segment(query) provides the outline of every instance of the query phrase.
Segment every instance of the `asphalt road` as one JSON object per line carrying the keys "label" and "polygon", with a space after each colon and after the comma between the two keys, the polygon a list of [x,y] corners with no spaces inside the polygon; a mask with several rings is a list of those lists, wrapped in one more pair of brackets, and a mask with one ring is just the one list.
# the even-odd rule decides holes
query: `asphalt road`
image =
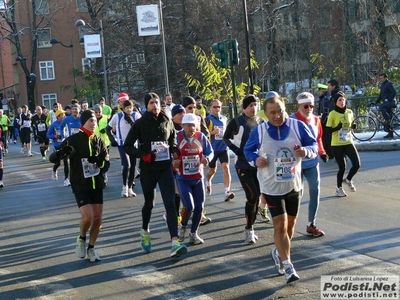
{"label": "asphalt road", "polygon": [[78,232],[79,212],[70,188],[63,186],[61,165],[59,172],[60,181],[51,181],[51,163],[42,163],[38,154],[31,158],[20,155],[18,145],[11,145],[10,154],[5,157],[5,188],[0,191],[0,299],[194,299],[320,299],[320,275],[400,275],[400,197],[400,187],[399,152],[361,152],[362,167],[354,179],[358,192],[348,192],[348,197],[340,198],[334,196],[337,166],[333,160],[321,166],[321,202],[318,218],[318,226],[326,232],[325,237],[313,238],[306,235],[308,197],[306,186],[292,247],[292,260],[301,279],[294,284],[286,285],[284,277],[276,276],[269,253],[273,246],[273,224],[256,221],[255,229],[259,239],[255,245],[244,244],[244,194],[232,167],[232,187],[237,196],[230,202],[224,203],[221,170],[214,179],[213,195],[206,200],[207,215],[213,219],[212,223],[200,228],[200,234],[206,243],[202,245],[188,245],[188,254],[178,259],[171,259],[169,235],[162,215],[164,210],[158,193],[150,227],[153,249],[151,254],[144,254],[140,247],[141,207],[143,203],[139,180],[135,190],[139,195],[135,198],[122,199],[120,195],[121,187],[120,163],[116,151],[112,149],[112,164],[109,174],[109,184],[105,191],[105,199],[103,227],[96,246],[103,261],[94,263],[75,257],[74,244]]}

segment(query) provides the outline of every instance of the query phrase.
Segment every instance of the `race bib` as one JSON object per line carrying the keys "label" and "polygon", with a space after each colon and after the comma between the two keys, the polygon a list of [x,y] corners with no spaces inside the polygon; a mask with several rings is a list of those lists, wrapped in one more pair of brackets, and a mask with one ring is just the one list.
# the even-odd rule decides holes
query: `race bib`
{"label": "race bib", "polygon": [[24,120],[22,125],[26,128],[29,128],[31,125],[31,121],[29,120]]}
{"label": "race bib", "polygon": [[339,138],[339,142],[345,142],[350,141],[352,140],[351,131],[350,129],[341,128],[338,133]]}
{"label": "race bib", "polygon": [[96,164],[89,163],[87,158],[82,158],[81,160],[83,172],[84,177],[86,178],[93,177],[99,174],[100,172],[100,170]]}
{"label": "race bib", "polygon": [[156,142],[151,142],[151,149],[155,154],[155,161],[163,161],[170,160],[170,155],[169,146],[166,142],[162,141],[154,141]]}
{"label": "race bib", "polygon": [[38,124],[37,125],[38,131],[41,132],[46,130],[46,125],[44,123],[40,123]]}
{"label": "race bib", "polygon": [[200,156],[198,155],[193,155],[191,156],[182,156],[183,170],[183,175],[194,175],[199,173],[200,161]]}
{"label": "race bib", "polygon": [[224,130],[225,130],[224,126],[214,126],[214,129],[219,129],[219,133],[215,135],[215,140],[222,140],[224,135]]}
{"label": "race bib", "polygon": [[283,158],[275,158],[274,162],[275,172],[275,182],[281,182],[290,181],[294,180],[295,176],[296,166],[296,158],[294,157],[287,157]]}

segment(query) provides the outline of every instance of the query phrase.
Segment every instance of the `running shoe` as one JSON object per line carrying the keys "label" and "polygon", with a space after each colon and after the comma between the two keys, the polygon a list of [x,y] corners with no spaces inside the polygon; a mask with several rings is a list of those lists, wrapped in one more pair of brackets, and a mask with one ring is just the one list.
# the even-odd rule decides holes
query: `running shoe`
{"label": "running shoe", "polygon": [[178,229],[178,240],[179,242],[183,242],[185,237],[186,230],[186,226],[180,226]]}
{"label": "running shoe", "polygon": [[16,144],[16,140],[14,140],[14,144]]}
{"label": "running shoe", "polygon": [[311,224],[306,227],[306,231],[308,235],[316,237],[324,236],[325,235],[324,231],[323,231],[318,228],[317,228],[315,224]]}
{"label": "running shoe", "polygon": [[97,253],[94,248],[89,248],[91,249],[87,249],[86,256],[85,258],[90,260],[90,262],[102,261],[101,260],[101,259]]}
{"label": "running shoe", "polygon": [[195,233],[189,233],[189,242],[194,244],[196,245],[205,243],[204,242],[204,240],[199,236],[197,232],[193,232]]}
{"label": "running shoe", "polygon": [[173,245],[171,249],[171,253],[170,257],[175,258],[180,257],[182,255],[187,253],[187,248],[184,244],[180,244],[178,240],[177,239],[174,245]]}
{"label": "running shoe", "polygon": [[206,217],[205,214],[203,214],[201,220],[200,219],[200,224],[198,225],[202,226],[206,225],[210,223],[211,223],[212,219],[211,221],[211,218]]}
{"label": "running shoe", "polygon": [[288,284],[295,281],[299,280],[299,277],[296,271],[293,266],[294,265],[290,265],[289,267],[285,269],[285,273],[286,279],[287,284]]}
{"label": "running shoe", "polygon": [[64,187],[67,187],[71,185],[69,180],[67,177],[64,181]]}
{"label": "running shoe", "polygon": [[25,148],[22,148],[20,152],[20,154],[24,154],[25,152]]}
{"label": "running shoe", "polygon": [[356,190],[355,185],[354,187],[353,181],[349,180],[346,178],[342,181],[345,183],[350,187],[352,192],[355,192]]}
{"label": "running shoe", "polygon": [[137,195],[133,190],[132,188],[128,188],[128,196],[131,197],[136,197]]}
{"label": "running shoe", "polygon": [[76,244],[75,253],[79,258],[85,258],[86,250],[85,241],[79,238],[81,237],[79,235],[76,240]]}
{"label": "running shoe", "polygon": [[336,195],[339,197],[346,197],[347,195],[343,188],[341,187],[340,187],[336,189]]}
{"label": "running shoe", "polygon": [[0,188],[4,188],[4,186],[3,181],[0,181]]}
{"label": "running shoe", "polygon": [[42,162],[46,162],[46,157],[44,155],[42,158]]}
{"label": "running shoe", "polygon": [[258,236],[254,234],[254,229],[245,229],[244,234],[245,232],[245,242],[249,244],[255,244],[258,239]]}
{"label": "running shoe", "polygon": [[128,186],[124,185],[122,188],[121,195],[122,197],[127,198],[129,197]]}
{"label": "running shoe", "polygon": [[269,222],[270,220],[269,215],[268,217],[268,212],[267,208],[260,208],[259,210],[259,214],[262,221],[265,222]]}
{"label": "running shoe", "polygon": [[58,180],[58,175],[57,171],[52,171],[52,180]]}
{"label": "running shoe", "polygon": [[28,157],[32,157],[33,155],[31,151],[28,151],[27,155]]}
{"label": "running shoe", "polygon": [[207,195],[211,195],[212,193],[211,185],[207,185],[206,188],[206,193]]}
{"label": "running shoe", "polygon": [[284,267],[283,266],[282,261],[280,257],[277,252],[277,250],[275,247],[271,252],[271,258],[273,259],[276,271],[278,274],[279,275],[284,275],[285,273]]}
{"label": "running shoe", "polygon": [[234,198],[235,196],[236,195],[232,192],[229,191],[225,193],[225,202],[227,202]]}
{"label": "running shoe", "polygon": [[142,229],[141,230],[140,232],[141,236],[141,247],[145,253],[150,253],[151,251],[151,247],[150,234]]}

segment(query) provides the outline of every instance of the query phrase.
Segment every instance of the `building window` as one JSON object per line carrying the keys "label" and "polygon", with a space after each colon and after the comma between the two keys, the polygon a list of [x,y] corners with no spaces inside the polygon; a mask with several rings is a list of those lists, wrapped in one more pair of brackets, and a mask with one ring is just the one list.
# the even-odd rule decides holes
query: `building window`
{"label": "building window", "polygon": [[54,62],[52,61],[41,61],[39,62],[40,74],[40,78],[42,81],[47,80],[53,80],[55,79],[54,68]]}
{"label": "building window", "polygon": [[52,93],[50,94],[42,94],[42,105],[46,106],[48,108],[52,108],[55,102],[56,104],[57,102],[57,95],[56,93]]}
{"label": "building window", "polygon": [[77,6],[77,11],[82,12],[88,12],[88,9],[86,0],[76,0]]}
{"label": "building window", "polygon": [[51,34],[50,29],[46,28],[47,29],[38,29],[38,33],[37,44],[38,48],[45,48],[53,46],[50,43],[51,38]]}
{"label": "building window", "polygon": [[48,0],[34,0],[35,2],[36,11],[34,12],[38,15],[49,14],[49,5]]}
{"label": "building window", "polygon": [[92,62],[90,58],[82,58],[82,70],[84,73],[87,72],[91,72],[92,66]]}

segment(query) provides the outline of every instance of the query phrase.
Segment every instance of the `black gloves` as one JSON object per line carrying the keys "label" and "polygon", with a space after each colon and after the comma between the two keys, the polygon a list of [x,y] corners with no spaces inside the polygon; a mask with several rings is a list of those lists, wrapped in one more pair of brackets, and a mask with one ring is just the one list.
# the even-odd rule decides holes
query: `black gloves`
{"label": "black gloves", "polygon": [[106,133],[106,129],[104,128],[100,130],[101,135],[102,134]]}
{"label": "black gloves", "polygon": [[118,145],[118,143],[114,140],[115,141],[111,141],[111,146],[113,147],[117,147]]}
{"label": "black gloves", "polygon": [[321,154],[320,157],[322,160],[323,161],[326,163],[329,161],[329,157],[325,154]]}
{"label": "black gloves", "polygon": [[69,155],[74,152],[74,148],[73,147],[69,145],[66,145],[63,147],[56,153],[59,158],[62,158],[66,156],[67,155]]}
{"label": "black gloves", "polygon": [[96,165],[100,166],[102,162],[102,159],[100,157],[96,156],[91,156],[88,158],[88,162],[94,164],[98,164]]}

